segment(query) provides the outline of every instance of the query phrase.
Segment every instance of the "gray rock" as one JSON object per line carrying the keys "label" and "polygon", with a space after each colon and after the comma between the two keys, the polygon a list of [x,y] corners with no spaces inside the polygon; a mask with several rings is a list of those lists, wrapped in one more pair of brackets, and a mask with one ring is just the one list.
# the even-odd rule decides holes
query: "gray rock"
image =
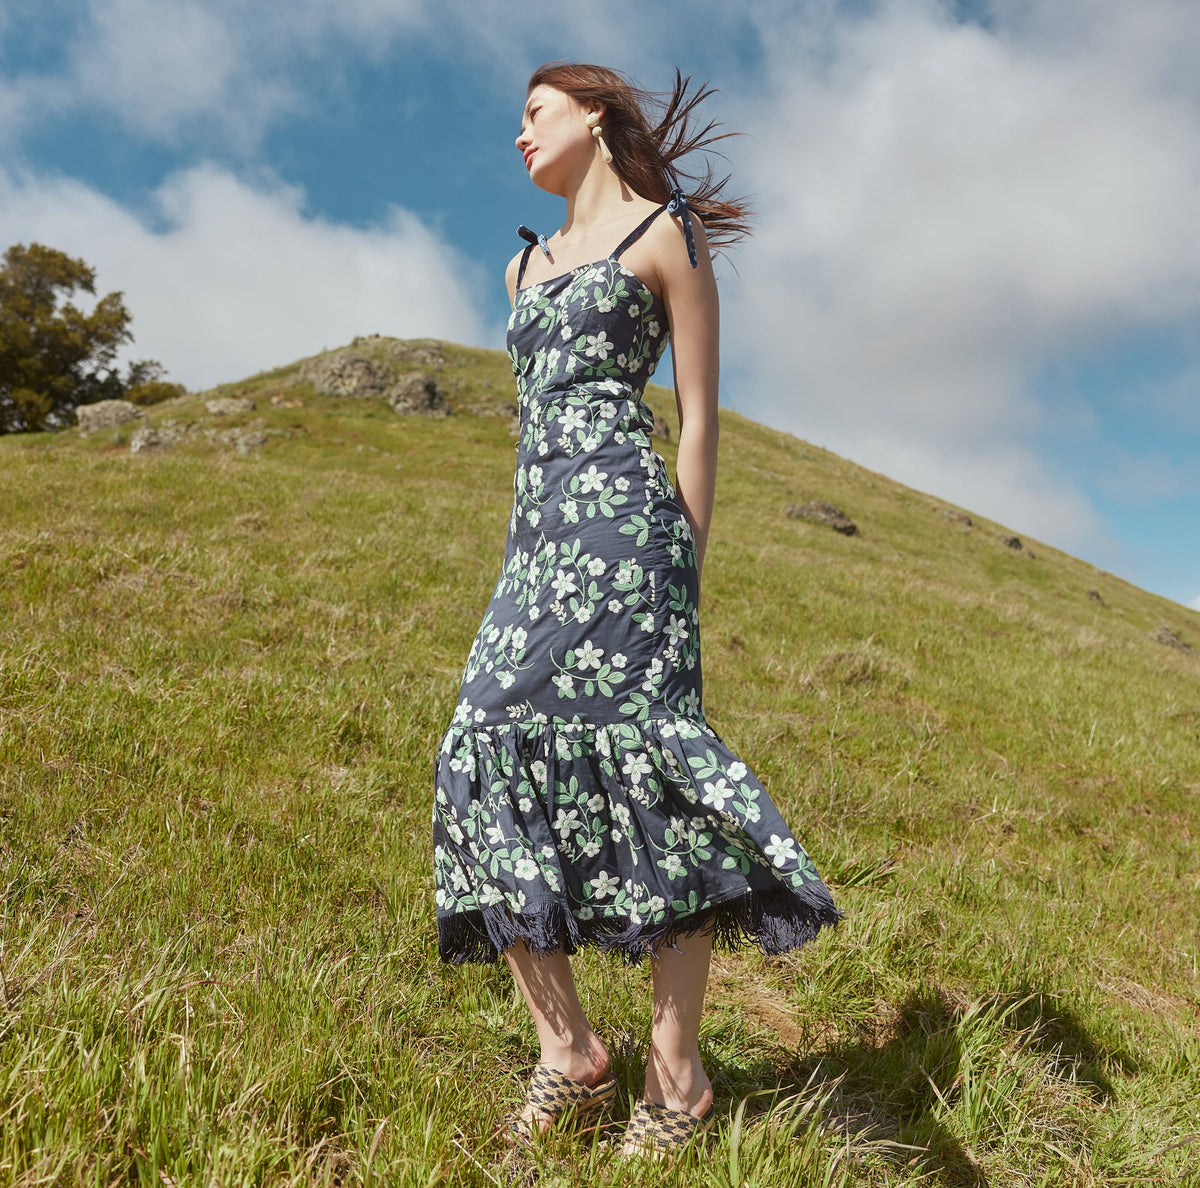
{"label": "gray rock", "polygon": [[1087,592],[1087,597],[1091,600],[1103,606],[1105,605],[1103,598],[1099,591],[1095,589],[1089,589]]}
{"label": "gray rock", "polygon": [[81,435],[85,437],[104,430],[114,428],[133,420],[144,418],[145,411],[131,402],[122,400],[107,400],[79,406],[76,411],[77,419]]}
{"label": "gray rock", "polygon": [[1193,653],[1192,647],[1187,643],[1166,623],[1161,623],[1156,632],[1150,633],[1150,638],[1156,642],[1186,653]]}
{"label": "gray rock", "polygon": [[1018,551],[1023,551],[1023,546],[1019,536],[1012,535],[1001,538],[1004,545],[1009,548]]}
{"label": "gray rock", "polygon": [[431,375],[419,371],[400,375],[390,389],[387,396],[390,407],[398,414],[416,414],[432,416],[447,416],[450,411],[440,387]]}
{"label": "gray rock", "polygon": [[209,414],[216,416],[232,415],[245,412],[253,411],[256,406],[254,401],[244,397],[231,397],[227,398],[219,398],[206,401],[205,405]]}
{"label": "gray rock", "polygon": [[788,504],[784,510],[786,516],[829,526],[839,533],[850,536],[857,534],[857,525],[842,511],[834,505],[820,501],[811,501],[801,504]]}
{"label": "gray rock", "polygon": [[187,435],[187,427],[160,427],[156,428],[143,424],[135,432],[130,443],[130,452],[134,454],[162,452],[173,447]]}
{"label": "gray rock", "polygon": [[390,369],[362,355],[343,350],[304,363],[299,370],[299,378],[310,383],[322,395],[359,398],[383,398],[394,380]]}

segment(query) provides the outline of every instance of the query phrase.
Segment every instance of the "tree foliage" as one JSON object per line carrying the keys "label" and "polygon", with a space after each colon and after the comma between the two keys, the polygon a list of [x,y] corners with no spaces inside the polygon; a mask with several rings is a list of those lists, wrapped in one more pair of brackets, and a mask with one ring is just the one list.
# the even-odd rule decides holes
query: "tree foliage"
{"label": "tree foliage", "polygon": [[59,428],[69,423],[76,406],[104,399],[127,399],[149,404],[184,391],[181,386],[164,381],[161,367],[152,360],[132,364],[123,378],[115,364],[119,348],[132,341],[131,318],[119,291],[104,295],[87,314],[69,300],[76,292],[95,295],[95,271],[82,260],[37,243],[12,245],[5,253],[0,271],[0,433]]}

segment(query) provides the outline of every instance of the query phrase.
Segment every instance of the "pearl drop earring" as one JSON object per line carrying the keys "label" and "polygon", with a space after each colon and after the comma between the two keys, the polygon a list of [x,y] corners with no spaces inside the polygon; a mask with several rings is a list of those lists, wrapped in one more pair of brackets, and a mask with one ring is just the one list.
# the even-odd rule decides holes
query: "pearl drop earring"
{"label": "pearl drop earring", "polygon": [[607,163],[611,163],[613,158],[611,153],[603,138],[599,114],[592,112],[586,116],[585,121],[598,145],[603,159]]}

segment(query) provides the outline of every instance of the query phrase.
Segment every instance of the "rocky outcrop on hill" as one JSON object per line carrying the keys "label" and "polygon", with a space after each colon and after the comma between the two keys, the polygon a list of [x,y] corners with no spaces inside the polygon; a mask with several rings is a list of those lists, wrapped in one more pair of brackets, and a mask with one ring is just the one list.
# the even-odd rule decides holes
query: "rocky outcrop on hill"
{"label": "rocky outcrop on hill", "polygon": [[384,399],[396,413],[446,417],[450,411],[444,393],[434,376],[425,371],[410,370],[412,362],[435,367],[443,363],[441,351],[432,347],[398,341],[377,340],[377,335],[366,339],[356,338],[350,346],[307,361],[299,368],[299,380],[310,383],[321,395],[362,399]]}
{"label": "rocky outcrop on hill", "polygon": [[832,504],[815,500],[800,504],[788,504],[784,510],[786,516],[826,525],[847,536],[855,535],[858,531],[857,525],[841,510]]}
{"label": "rocky outcrop on hill", "polygon": [[1179,651],[1190,654],[1193,652],[1193,648],[1179,636],[1179,634],[1166,623],[1161,623],[1158,629],[1150,634],[1150,638],[1156,642]]}
{"label": "rocky outcrop on hill", "polygon": [[232,427],[222,430],[202,423],[167,420],[156,426],[142,425],[135,432],[130,442],[130,453],[135,454],[149,454],[162,453],[186,441],[204,441],[211,444],[231,446],[238,455],[246,456],[267,443],[272,436],[290,436],[287,430],[266,428],[261,420],[248,426]]}
{"label": "rocky outcrop on hill", "polygon": [[144,410],[131,402],[122,400],[106,400],[79,406],[76,411],[77,419],[81,435],[85,437],[104,430],[114,428],[145,416]]}
{"label": "rocky outcrop on hill", "polygon": [[219,416],[233,415],[244,412],[254,411],[256,407],[255,402],[245,397],[226,397],[213,399],[204,402],[206,409],[210,415]]}

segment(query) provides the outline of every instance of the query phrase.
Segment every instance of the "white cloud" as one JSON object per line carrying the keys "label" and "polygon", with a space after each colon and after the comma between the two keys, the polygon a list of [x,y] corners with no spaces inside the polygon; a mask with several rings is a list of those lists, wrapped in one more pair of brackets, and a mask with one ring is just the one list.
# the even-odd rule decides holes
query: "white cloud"
{"label": "white cloud", "polygon": [[1197,595],[1185,604],[1185,605],[1194,610],[1200,611],[1200,595]]}
{"label": "white cloud", "polygon": [[491,338],[479,317],[479,271],[407,211],[395,207],[383,224],[361,230],[306,216],[300,191],[268,182],[252,185],[214,167],[199,167],[170,177],[153,198],[152,221],[144,220],[96,191],[70,180],[0,174],[0,221],[9,242],[42,242],[83,258],[96,269],[98,291],[122,290],[132,315],[136,342],[130,356],[159,358],[174,379],[197,388],[235,379],[345,342],[357,334],[376,332],[404,337],[434,336],[472,344]]}
{"label": "white cloud", "polygon": [[1200,242],[1193,229],[1200,202],[1200,114],[1179,64],[1200,56],[1200,25],[1191,9],[1165,0],[1122,6],[1071,0],[1013,9],[991,30],[955,22],[941,3],[897,0],[854,20],[826,9],[770,25],[765,94],[739,107],[735,121],[754,135],[738,147],[742,184],[759,195],[757,237],[738,252],[741,279],[731,287],[728,352],[753,377],[741,406],[880,470],[1043,537],[1077,545],[1096,528],[1096,517],[1072,477],[1057,473],[1031,442],[1054,414],[1034,392],[1030,378],[1045,361],[1115,335],[1178,322],[1200,310]]}
{"label": "white cloud", "polygon": [[[635,0],[613,0],[603,8],[541,0],[516,7],[504,0],[256,0],[88,0],[84,6],[44,12],[43,20],[59,22],[66,51],[63,67],[47,74],[23,71],[0,81],[0,138],[16,141],[40,119],[82,111],[109,113],[130,134],[174,146],[182,142],[228,147],[250,156],[268,130],[282,120],[302,117],[316,93],[325,94],[362,57],[378,63],[402,56],[418,42],[435,56],[453,55],[458,61],[445,72],[448,84],[456,68],[484,69],[508,86],[520,86],[533,67],[550,57],[612,62],[645,77],[650,86],[666,82],[671,47],[681,36],[682,8],[649,8]],[[722,45],[721,29],[736,26],[745,19],[710,0],[699,0],[688,9],[688,21],[704,23],[714,45]]]}

